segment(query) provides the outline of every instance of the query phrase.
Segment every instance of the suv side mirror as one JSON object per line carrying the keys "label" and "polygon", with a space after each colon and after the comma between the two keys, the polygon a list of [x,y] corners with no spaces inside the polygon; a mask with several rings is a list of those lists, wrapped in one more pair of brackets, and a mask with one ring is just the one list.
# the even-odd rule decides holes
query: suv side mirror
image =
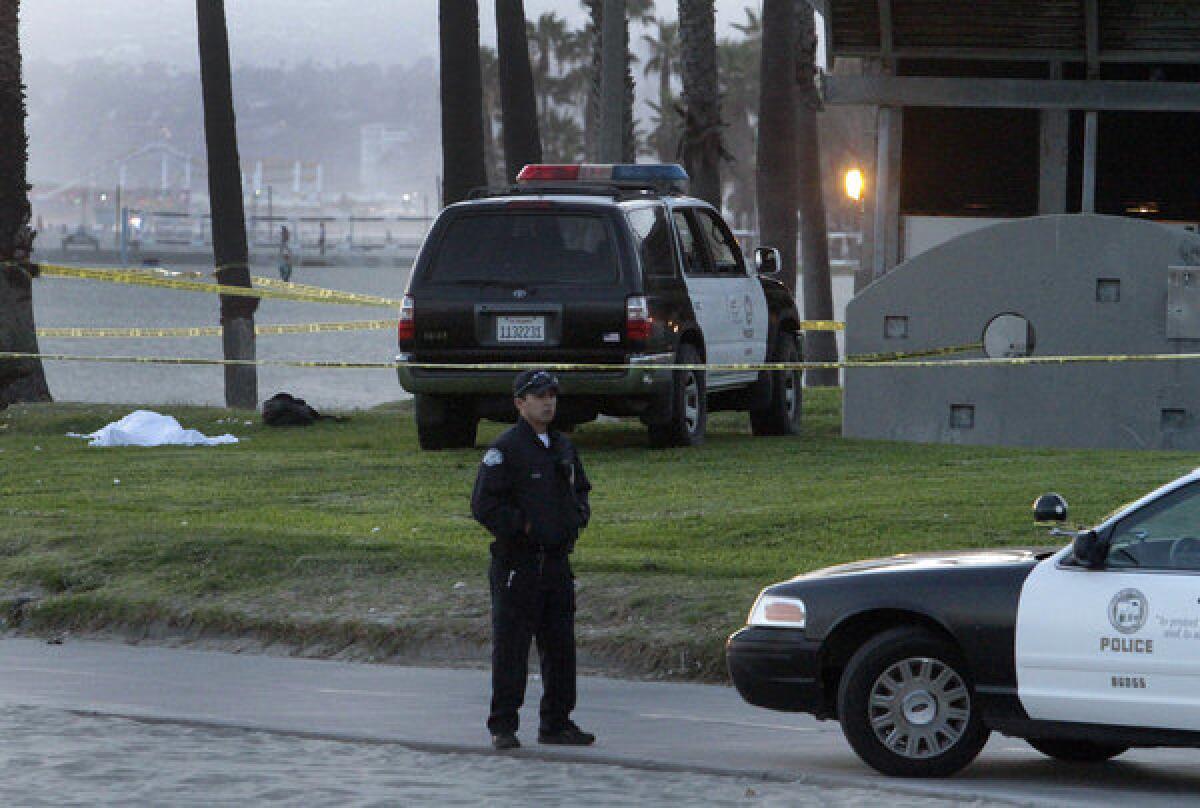
{"label": "suv side mirror", "polygon": [[1047,493],[1037,498],[1033,504],[1033,517],[1035,522],[1066,522],[1068,509],[1067,501],[1060,495],[1056,493]]}
{"label": "suv side mirror", "polygon": [[1107,544],[1101,540],[1095,530],[1088,530],[1077,533],[1072,545],[1072,551],[1075,558],[1082,566],[1093,569],[1099,568],[1103,566],[1107,553]]}
{"label": "suv side mirror", "polygon": [[779,249],[771,247],[758,247],[755,251],[755,261],[758,274],[776,274],[782,269],[782,256]]}

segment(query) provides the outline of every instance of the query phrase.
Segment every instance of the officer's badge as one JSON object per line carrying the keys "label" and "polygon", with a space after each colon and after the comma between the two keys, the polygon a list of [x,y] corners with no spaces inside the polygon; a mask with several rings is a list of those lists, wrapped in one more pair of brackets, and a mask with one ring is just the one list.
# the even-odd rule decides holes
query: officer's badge
{"label": "officer's badge", "polygon": [[485,466],[494,467],[502,464],[504,459],[502,452],[498,449],[492,448],[487,451],[484,456],[482,461]]}

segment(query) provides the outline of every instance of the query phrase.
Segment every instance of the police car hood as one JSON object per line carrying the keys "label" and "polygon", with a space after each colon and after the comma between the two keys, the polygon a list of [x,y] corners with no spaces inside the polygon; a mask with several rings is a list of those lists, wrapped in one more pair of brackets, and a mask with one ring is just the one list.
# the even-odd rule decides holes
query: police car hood
{"label": "police car hood", "polygon": [[962,551],[943,553],[903,554],[885,558],[858,561],[826,568],[799,575],[791,580],[799,581],[855,575],[938,569],[971,568],[1035,563],[1062,548],[1028,547]]}

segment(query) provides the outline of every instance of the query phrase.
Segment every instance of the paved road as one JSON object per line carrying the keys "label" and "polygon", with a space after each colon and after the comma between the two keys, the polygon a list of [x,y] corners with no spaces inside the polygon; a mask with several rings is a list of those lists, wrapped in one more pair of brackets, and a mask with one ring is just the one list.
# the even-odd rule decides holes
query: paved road
{"label": "paved road", "polygon": [[[218,727],[234,727],[294,734],[307,738],[391,742],[426,751],[491,753],[481,719],[486,712],[487,674],[481,671],[411,668],[72,641],[58,647],[27,639],[0,639],[0,703]],[[957,779],[935,782],[894,781],[874,775],[856,760],[834,724],[749,708],[728,687],[634,682],[587,677],[580,682],[579,723],[597,732],[601,742],[586,751],[549,749],[530,743],[536,707],[524,711],[525,756],[564,761],[606,762],[658,770],[732,774],[841,787],[884,788],[906,794],[1031,804],[1108,805],[1175,805],[1200,793],[1200,773],[1192,750],[1140,750],[1101,767],[1073,767],[1046,760],[1019,741],[995,737],[978,762]],[[541,689],[530,686],[534,702]]]}

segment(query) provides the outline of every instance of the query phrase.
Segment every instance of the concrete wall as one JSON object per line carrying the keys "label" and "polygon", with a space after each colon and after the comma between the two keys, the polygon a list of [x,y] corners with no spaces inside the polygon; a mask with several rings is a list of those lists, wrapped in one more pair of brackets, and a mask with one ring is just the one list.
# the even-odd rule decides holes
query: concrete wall
{"label": "concrete wall", "polygon": [[[1200,236],[1141,220],[1091,215],[1062,215],[1013,220],[964,235],[909,260],[863,291],[846,308],[848,354],[926,350],[981,342],[988,323],[999,314],[1016,313],[1028,319],[1034,334],[1033,356],[1066,355],[1200,353],[1200,339],[1166,338],[1168,266],[1200,266]],[[847,437],[988,445],[1200,449],[1200,361],[958,368],[871,368],[846,371],[843,432]],[[1100,302],[1097,287],[1103,278],[1108,298],[1119,280],[1119,302]],[[891,319],[892,338],[885,336],[885,318]],[[984,356],[980,349],[953,358]]]}

